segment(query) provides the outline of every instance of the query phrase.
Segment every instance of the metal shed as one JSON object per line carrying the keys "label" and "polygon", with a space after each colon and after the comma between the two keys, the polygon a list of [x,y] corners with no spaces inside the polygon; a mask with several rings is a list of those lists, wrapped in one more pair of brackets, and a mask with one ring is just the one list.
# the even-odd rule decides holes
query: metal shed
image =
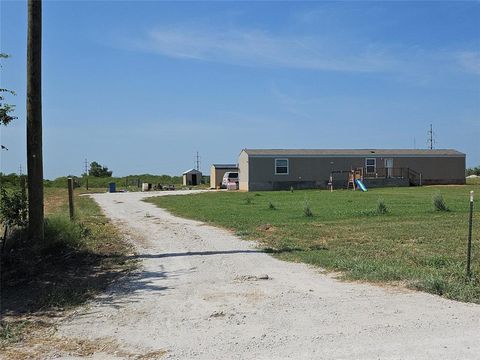
{"label": "metal shed", "polygon": [[186,186],[192,186],[199,185],[201,184],[202,176],[202,172],[198,170],[194,169],[186,170],[183,174],[183,185]]}
{"label": "metal shed", "polygon": [[221,187],[223,177],[226,172],[238,172],[238,168],[236,164],[212,164],[210,171],[210,188],[216,189]]}

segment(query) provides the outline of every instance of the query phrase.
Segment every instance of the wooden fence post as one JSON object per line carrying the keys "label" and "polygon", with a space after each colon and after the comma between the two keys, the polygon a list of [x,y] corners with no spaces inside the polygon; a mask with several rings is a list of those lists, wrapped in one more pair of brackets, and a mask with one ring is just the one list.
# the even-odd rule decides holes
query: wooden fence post
{"label": "wooden fence post", "polygon": [[74,218],[74,208],[73,189],[73,180],[70,176],[67,180],[68,180],[68,191],[69,205],[70,219],[73,220]]}

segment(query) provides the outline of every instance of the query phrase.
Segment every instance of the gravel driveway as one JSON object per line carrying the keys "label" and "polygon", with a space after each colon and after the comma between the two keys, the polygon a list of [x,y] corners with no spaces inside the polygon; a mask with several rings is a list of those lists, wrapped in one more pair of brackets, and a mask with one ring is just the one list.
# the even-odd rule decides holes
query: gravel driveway
{"label": "gravel driveway", "polygon": [[62,324],[58,332],[59,336],[111,346],[99,347],[93,358],[104,359],[135,358],[158,358],[163,350],[165,359],[442,359],[480,359],[480,306],[451,301],[425,293],[339,281],[317,269],[301,264],[282,262],[258,250],[253,242],[243,241],[229,232],[194,221],[178,218],[161,209],[139,200],[148,196],[169,194],[164,193],[122,193],[93,195],[106,214],[127,234],[136,245],[143,266],[133,277],[116,285],[107,293]]}

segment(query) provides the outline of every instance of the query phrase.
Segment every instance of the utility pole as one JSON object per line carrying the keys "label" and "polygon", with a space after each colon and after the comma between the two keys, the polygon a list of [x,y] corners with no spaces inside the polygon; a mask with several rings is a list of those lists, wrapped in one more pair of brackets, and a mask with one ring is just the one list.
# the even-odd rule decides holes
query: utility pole
{"label": "utility pole", "polygon": [[428,141],[427,139],[429,149],[433,149],[434,141],[434,137],[433,126],[434,125],[430,124],[430,130],[428,132]]}
{"label": "utility pole", "polygon": [[27,118],[27,160],[28,182],[28,202],[29,234],[30,238],[36,243],[44,243],[44,202],[43,179],[42,124],[41,69],[42,29],[42,4],[41,0],[28,0],[28,20],[27,43],[27,104],[26,108]]}

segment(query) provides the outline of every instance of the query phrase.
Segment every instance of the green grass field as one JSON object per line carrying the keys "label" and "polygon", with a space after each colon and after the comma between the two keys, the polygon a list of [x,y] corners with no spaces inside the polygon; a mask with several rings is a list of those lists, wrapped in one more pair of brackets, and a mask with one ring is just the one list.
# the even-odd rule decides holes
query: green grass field
{"label": "green grass field", "polygon": [[[333,192],[316,190],[243,193],[237,192],[215,192],[183,196],[158,197],[147,200],[177,215],[202,221],[230,229],[240,236],[260,240],[260,246],[270,250],[281,259],[308,263],[334,271],[341,271],[344,277],[349,279],[401,285],[433,293],[457,300],[480,303],[480,252],[479,229],[480,219],[478,215],[480,190],[478,185],[442,186],[372,189],[365,193],[357,191],[338,190]],[[474,215],[473,274],[472,280],[466,280],[465,273],[469,199],[469,190],[476,190],[476,211]],[[431,198],[440,191],[450,211],[441,212],[434,209]],[[378,200],[383,200],[389,211],[385,214],[379,214],[377,208]],[[310,218],[304,215],[304,209],[307,202],[313,214]]]}

